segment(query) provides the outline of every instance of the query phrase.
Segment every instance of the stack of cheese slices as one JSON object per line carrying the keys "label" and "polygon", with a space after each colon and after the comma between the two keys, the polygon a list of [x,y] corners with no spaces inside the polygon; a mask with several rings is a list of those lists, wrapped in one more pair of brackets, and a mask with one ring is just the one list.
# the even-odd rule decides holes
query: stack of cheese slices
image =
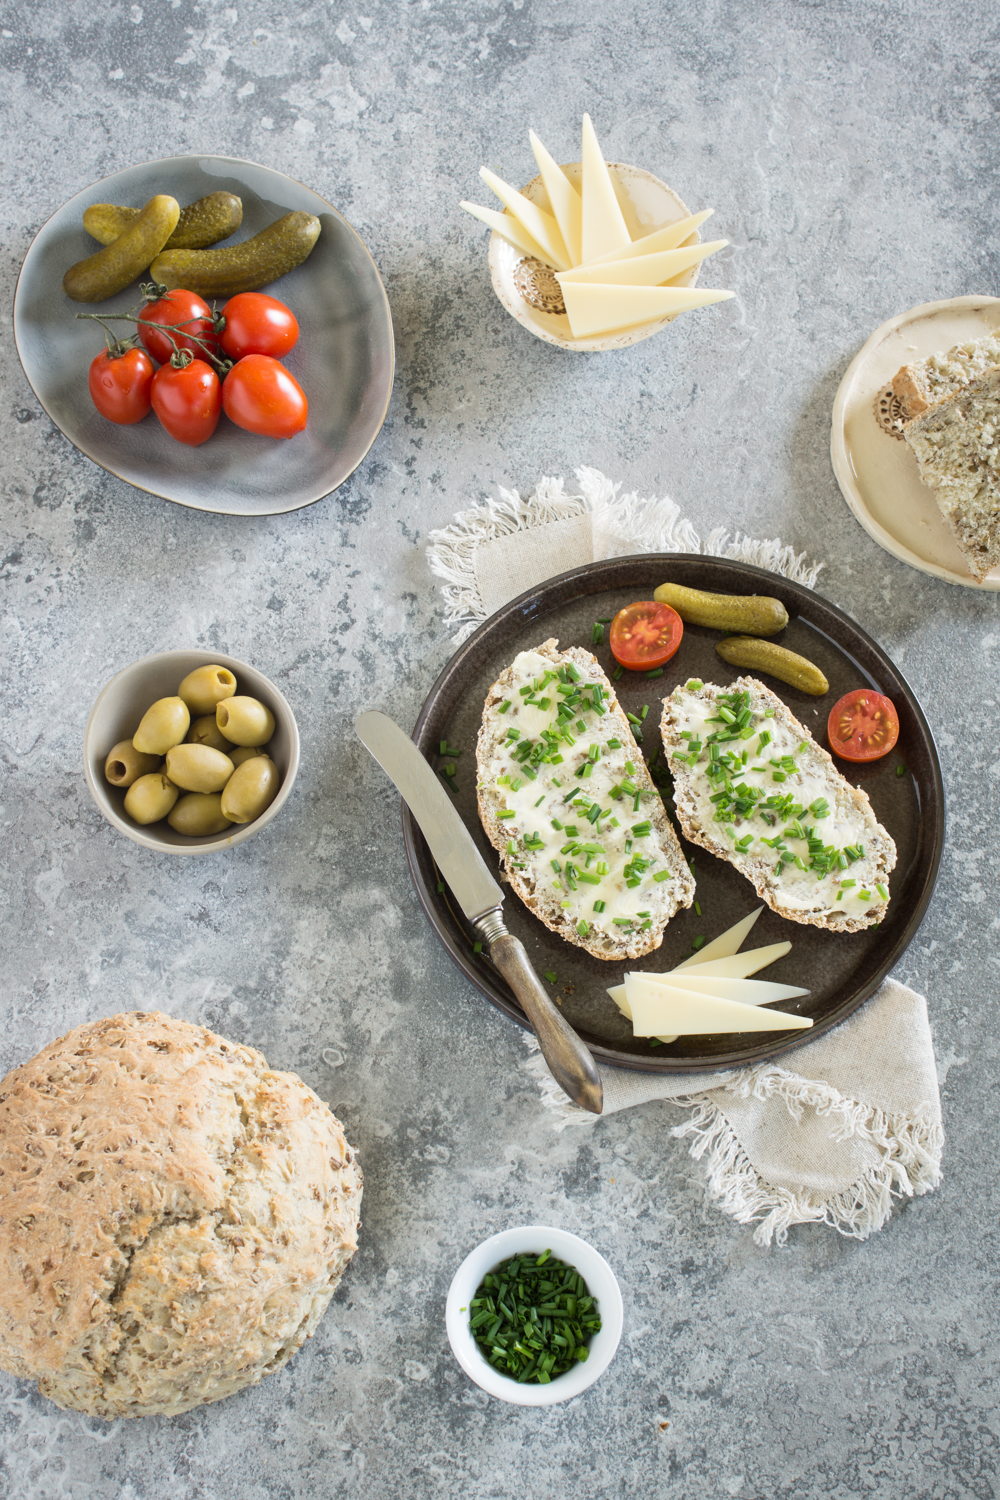
{"label": "stack of cheese slices", "polygon": [[505,205],[502,213],[463,201],[461,206],[501,235],[517,249],[553,268],[560,287],[574,338],[590,337],[631,327],[734,296],[726,290],[697,290],[676,283],[690,268],[725,245],[727,241],[689,243],[713,210],[706,210],[633,239],[625,220],[614,176],[605,161],[589,116],[583,115],[582,177],[579,191],[532,130],[529,134],[547,198],[547,207],[530,200],[483,166],[481,176]]}
{"label": "stack of cheese slices", "polygon": [[802,1029],[813,1026],[811,1018],[760,1007],[805,996],[807,989],[752,979],[748,977],[785,955],[792,946],[787,940],[740,954],[740,947],[763,908],[759,908],[667,974],[627,972],[623,984],[607,990],[623,1014],[632,1021],[634,1035],[671,1042],[683,1035]]}

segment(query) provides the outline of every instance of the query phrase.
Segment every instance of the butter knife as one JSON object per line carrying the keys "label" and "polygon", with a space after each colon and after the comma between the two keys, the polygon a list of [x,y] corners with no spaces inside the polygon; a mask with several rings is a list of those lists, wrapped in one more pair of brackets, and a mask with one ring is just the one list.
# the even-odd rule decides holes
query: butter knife
{"label": "butter knife", "polygon": [[441,874],[522,1007],[538,1039],[543,1056],[557,1082],[576,1103],[598,1115],[604,1106],[602,1085],[592,1055],[543,989],[521,940],[507,931],[502,914],[503,892],[486,865],[470,833],[440,781],[415,744],[393,720],[377,710],[360,714],[354,725],[361,740],[398,789],[425,838]]}

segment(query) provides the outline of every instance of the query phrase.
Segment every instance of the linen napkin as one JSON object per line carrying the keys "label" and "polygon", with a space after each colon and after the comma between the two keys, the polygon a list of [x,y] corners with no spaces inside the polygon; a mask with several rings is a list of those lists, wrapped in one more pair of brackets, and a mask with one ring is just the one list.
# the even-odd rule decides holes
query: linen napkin
{"label": "linen napkin", "polygon": [[[834,1031],[789,1053],[782,1062],[702,1075],[645,1074],[601,1066],[605,1113],[598,1118],[574,1105],[555,1082],[530,1035],[527,1069],[557,1130],[572,1125],[594,1128],[608,1114],[660,1100],[688,1109],[690,1116],[670,1133],[689,1140],[691,1156],[705,1165],[707,1191],[721,1209],[742,1223],[757,1222],[756,1243],[784,1243],[791,1224],[821,1222],[861,1240],[888,1221],[895,1198],[924,1195],[940,1182],[943,1130],[933,1047],[925,999],[890,977],[864,1006]],[[621,488],[594,469],[580,468],[569,492],[562,478],[542,478],[527,499],[510,490],[459,513],[451,525],[429,533],[427,555],[431,570],[445,581],[442,592],[456,644],[510,599],[558,574],[590,561],[645,551],[704,553],[753,563],[813,588],[822,566],[781,543],[716,529],[703,540],[672,500],[618,494]]]}

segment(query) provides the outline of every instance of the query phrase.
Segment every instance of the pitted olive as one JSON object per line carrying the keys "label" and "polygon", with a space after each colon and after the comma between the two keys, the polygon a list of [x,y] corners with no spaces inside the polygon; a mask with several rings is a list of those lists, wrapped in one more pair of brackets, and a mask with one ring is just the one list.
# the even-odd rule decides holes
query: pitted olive
{"label": "pitted olive", "polygon": [[180,697],[167,697],[156,701],[145,713],[133,737],[133,747],[144,754],[165,755],[168,750],[183,741],[190,725],[190,714],[186,705]]}
{"label": "pitted olive", "polygon": [[195,792],[189,792],[178,800],[169,815],[168,822],[175,831],[188,836],[204,836],[218,833],[230,826],[230,821],[221,812],[221,793],[208,794]]}
{"label": "pitted olive", "polygon": [[234,696],[218,704],[216,711],[217,726],[228,741],[243,747],[253,747],[263,745],[271,739],[275,726],[275,720],[270,710],[257,699],[247,696]]}
{"label": "pitted olive", "polygon": [[279,788],[280,778],[274,762],[267,756],[254,756],[236,769],[222,792],[221,811],[232,823],[243,824],[253,821],[262,814],[275,798]]}
{"label": "pitted olive", "polygon": [[151,773],[156,770],[160,762],[160,757],[156,755],[143,754],[135,750],[132,740],[127,739],[119,742],[114,746],[107,756],[104,769],[106,779],[113,785],[128,789],[141,776]]}
{"label": "pitted olive", "polygon": [[216,750],[228,753],[232,748],[231,742],[227,741],[218,728],[214,711],[194,719],[186,737],[186,743],[201,744],[206,745]]}
{"label": "pitted olive", "polygon": [[221,792],[234,773],[233,763],[227,755],[206,745],[185,743],[176,746],[167,752],[166,763],[166,774],[175,785],[186,791],[205,793]]}
{"label": "pitted olive", "polygon": [[232,672],[222,666],[210,664],[195,669],[184,678],[178,688],[178,696],[183,699],[194,716],[211,714],[219,702],[234,695],[237,687],[236,679]]}
{"label": "pitted olive", "polygon": [[[269,746],[230,746],[226,751],[233,763],[237,768],[247,760],[268,753]],[[224,741],[223,749],[229,743]]]}
{"label": "pitted olive", "polygon": [[131,785],[126,794],[124,805],[125,812],[136,823],[146,825],[157,822],[171,813],[179,796],[178,788],[171,783],[163,773],[155,772],[141,776]]}

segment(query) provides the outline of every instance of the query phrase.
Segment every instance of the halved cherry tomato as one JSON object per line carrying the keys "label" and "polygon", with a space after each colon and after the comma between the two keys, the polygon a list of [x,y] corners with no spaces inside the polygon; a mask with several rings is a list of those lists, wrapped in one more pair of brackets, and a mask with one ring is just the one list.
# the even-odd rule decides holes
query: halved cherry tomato
{"label": "halved cherry tomato", "polygon": [[106,348],[90,364],[88,375],[89,390],[95,406],[103,416],[120,425],[130,425],[142,420],[151,409],[150,388],[154,375],[154,365],[148,354],[142,349],[132,348],[122,355],[112,356]]}
{"label": "halved cherry tomato", "polygon": [[620,611],[612,622],[610,630],[610,644],[613,655],[620,664],[633,670],[651,670],[662,665],[673,657],[682,642],[684,627],[680,616],[671,606],[653,601],[636,602]]}
{"label": "halved cherry tomato", "polygon": [[157,371],[152,382],[151,393],[152,405],[163,427],[176,440],[190,446],[198,446],[211,437],[218,423],[222,408],[222,392],[218,375],[205,361],[194,359],[182,369],[167,363]]}
{"label": "halved cherry tomato", "polygon": [[237,360],[251,354],[267,355],[280,359],[294,347],[299,335],[299,325],[293,313],[280,301],[264,294],[249,292],[238,294],[229,299],[221,311],[227,325],[220,337],[221,347],[230,359]]}
{"label": "halved cherry tomato", "polygon": [[858,762],[876,760],[888,754],[896,744],[899,736],[899,722],[897,712],[890,699],[870,689],[857,689],[841,698],[831,710],[828,721],[828,738],[834,753],[848,760]]}
{"label": "halved cherry tomato", "polygon": [[251,432],[277,438],[291,438],[306,427],[308,407],[307,398],[295,379],[276,359],[263,355],[251,354],[240,360],[227,375],[222,388],[223,406],[228,417],[237,425]]}
{"label": "halved cherry tomato", "polygon": [[[197,358],[207,358],[205,347],[186,335],[194,335],[207,341],[209,354],[218,354],[218,341],[214,331],[214,318],[208,305],[199,295],[184,289],[174,289],[142,310],[139,328],[140,340],[159,364],[168,364],[176,348],[189,351]],[[149,325],[156,324],[170,329],[169,334]]]}

